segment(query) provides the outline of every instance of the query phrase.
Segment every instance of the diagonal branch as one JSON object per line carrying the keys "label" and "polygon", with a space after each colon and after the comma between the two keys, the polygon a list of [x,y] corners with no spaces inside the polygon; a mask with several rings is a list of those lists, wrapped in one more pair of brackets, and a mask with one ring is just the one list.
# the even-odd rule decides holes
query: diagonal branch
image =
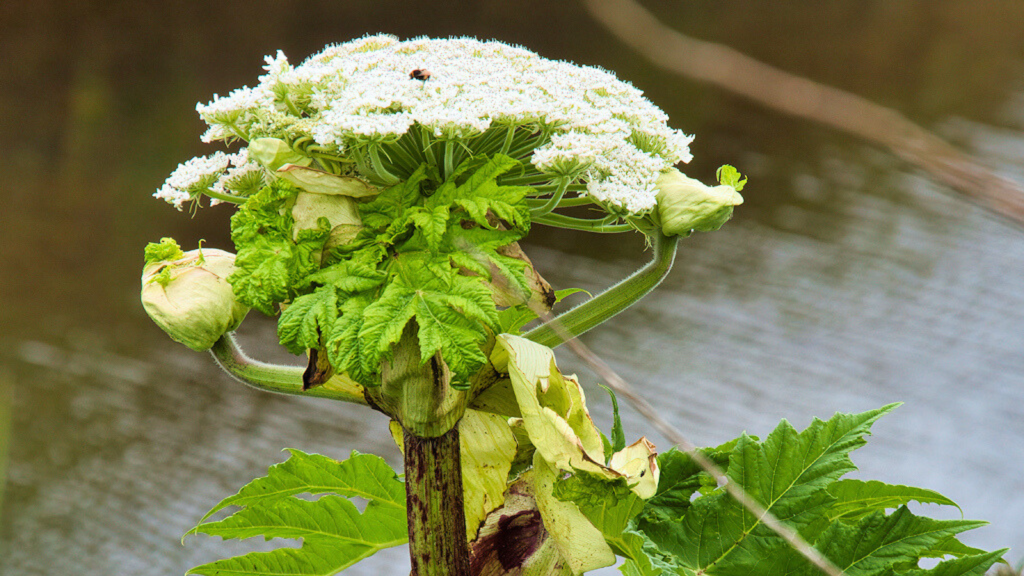
{"label": "diagonal branch", "polygon": [[909,120],[897,112],[850,93],[811,81],[765,64],[724,45],[693,39],[667,27],[634,0],[582,0],[591,15],[622,41],[662,68],[695,80],[708,83],[778,111],[817,122],[856,136],[889,150],[902,159],[917,166],[988,210],[1009,218],[1019,224],[1024,224],[1024,186],[997,174],[978,160]]}

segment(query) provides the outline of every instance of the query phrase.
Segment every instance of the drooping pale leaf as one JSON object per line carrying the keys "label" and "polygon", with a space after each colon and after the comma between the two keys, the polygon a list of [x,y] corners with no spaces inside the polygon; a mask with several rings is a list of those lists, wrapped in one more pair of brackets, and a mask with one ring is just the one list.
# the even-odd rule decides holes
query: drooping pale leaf
{"label": "drooping pale leaf", "polygon": [[854,520],[878,510],[892,509],[913,501],[921,503],[931,503],[952,506],[960,510],[959,506],[948,498],[932,490],[901,485],[891,485],[878,481],[867,481],[847,479],[832,483],[827,490],[837,499],[829,506],[828,517],[830,521],[841,518],[845,520]]}
{"label": "drooping pale leaf", "polygon": [[[807,429],[799,433],[785,420],[761,443],[745,435],[740,438],[732,451],[727,472],[728,479],[743,489],[769,511],[794,528],[800,529],[814,521],[834,498],[826,492],[828,485],[855,468],[848,454],[862,445],[872,423],[898,405],[894,404],[861,414],[837,414],[828,421],[814,420]],[[723,490],[696,499],[677,522],[648,519],[640,527],[660,549],[679,558],[684,565],[710,573],[737,574],[749,571],[777,548],[788,545]]]}
{"label": "drooping pale leaf", "polygon": [[294,164],[285,164],[276,170],[275,175],[308,192],[323,195],[340,195],[355,198],[361,198],[376,195],[380,190],[355,177],[337,175],[316,169]]}
{"label": "drooping pale leaf", "polygon": [[470,543],[471,555],[471,573],[480,576],[570,576],[574,573],[564,560],[554,540],[546,529],[533,494],[533,471],[527,470],[518,476],[508,487],[504,495],[502,504],[488,515]]}
{"label": "drooping pale leaf", "polygon": [[553,495],[554,483],[558,476],[557,470],[547,463],[539,451],[534,455],[533,478],[533,495],[547,531],[555,542],[559,552],[565,559],[575,575],[583,572],[614,564],[615,554],[606,542],[603,533],[592,524],[573,502],[562,502]]}
{"label": "drooping pale leaf", "polygon": [[496,369],[508,373],[522,416],[523,424],[539,455],[562,471],[582,470],[611,478],[620,476],[603,465],[603,442],[585,407],[582,390],[576,381],[562,375],[557,369],[551,349],[519,337],[503,335],[498,338],[491,360]]}
{"label": "drooping pale leaf", "polygon": [[459,425],[463,479],[465,490],[464,500],[467,525],[467,538],[472,539],[484,518],[495,508],[501,505],[512,461],[516,454],[517,445],[505,417],[468,409]]}
{"label": "drooping pale leaf", "polygon": [[298,297],[281,315],[278,325],[278,335],[281,343],[293,354],[301,354],[307,349],[318,348],[322,340],[329,334],[338,315],[337,290],[332,286],[323,286],[312,293]]}
{"label": "drooping pale leaf", "polygon": [[[407,539],[404,484],[380,457],[355,453],[343,462],[290,449],[291,457],[286,462],[272,466],[265,477],[254,480],[242,488],[239,493],[220,502],[189,532],[239,539],[262,536],[267,540],[278,538],[302,540],[302,547],[252,553],[209,563],[194,568],[187,573],[212,576],[330,576],[384,548],[403,544]],[[221,521],[205,522],[211,515],[229,506],[240,506],[239,510]],[[360,497],[369,501],[361,514],[348,497]],[[313,501],[295,498],[299,494],[328,494]]]}

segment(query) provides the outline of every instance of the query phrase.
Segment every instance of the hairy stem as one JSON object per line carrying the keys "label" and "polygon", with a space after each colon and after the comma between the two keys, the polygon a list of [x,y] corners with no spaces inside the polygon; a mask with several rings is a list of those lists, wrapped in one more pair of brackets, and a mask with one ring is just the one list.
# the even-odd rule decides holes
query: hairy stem
{"label": "hairy stem", "polygon": [[381,386],[367,388],[367,394],[374,406],[397,421],[403,429],[410,552],[414,576],[469,575],[469,553],[466,538],[460,453],[460,440],[457,425],[465,410],[469,394],[450,388],[451,373],[438,354],[422,364],[416,324],[414,320],[408,324],[400,340],[392,348],[392,358],[381,364]]}
{"label": "hairy stem", "polygon": [[344,375],[335,375],[322,385],[303,391],[303,367],[269,364],[252,359],[239,347],[232,334],[228,333],[221,337],[211,348],[211,353],[218,364],[229,374],[243,383],[260,390],[284,394],[318,397],[367,405],[363,391],[363,387]]}
{"label": "hairy stem", "polygon": [[443,435],[435,438],[420,438],[405,430],[404,437],[405,470],[410,551],[413,576],[466,576],[470,575],[469,550],[465,536],[466,524],[464,510],[459,431],[457,425]]}
{"label": "hairy stem", "polygon": [[[652,290],[666,277],[672,266],[675,257],[679,236],[668,237],[657,231],[652,235],[654,240],[654,255],[651,261],[633,274],[592,299],[559,315],[552,320],[528,332],[524,336],[529,339],[548,347],[555,347],[565,342],[566,337],[575,337],[606,321],[635,303]],[[551,327],[555,322],[561,327],[559,331]]]}

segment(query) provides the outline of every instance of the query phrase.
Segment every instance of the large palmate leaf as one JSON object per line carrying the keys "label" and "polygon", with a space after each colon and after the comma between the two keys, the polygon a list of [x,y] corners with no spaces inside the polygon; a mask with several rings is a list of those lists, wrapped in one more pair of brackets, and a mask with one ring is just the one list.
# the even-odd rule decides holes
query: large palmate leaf
{"label": "large palmate leaf", "polygon": [[[262,536],[267,540],[274,538],[302,539],[302,547],[251,553],[194,567],[189,573],[207,576],[327,576],[335,574],[382,549],[407,542],[407,531],[404,484],[380,457],[355,453],[342,463],[324,456],[291,450],[291,459],[271,467],[267,476],[251,481],[236,494],[221,501],[189,532],[238,539]],[[222,520],[206,522],[210,516],[230,505],[242,508]],[[369,501],[361,514],[350,497],[358,497]],[[329,494],[314,500],[295,498],[300,494]]]}
{"label": "large palmate leaf", "polygon": [[[978,551],[943,563],[931,570],[917,569],[920,558],[932,556],[929,552],[937,545],[952,538],[957,534],[986,524],[985,522],[962,520],[942,521],[913,515],[906,507],[901,507],[888,517],[881,510],[852,522],[834,522],[824,531],[814,545],[848,576],[877,576],[893,574],[894,570],[917,575],[938,574],[953,576],[982,573],[998,559],[1004,551],[990,553]],[[765,555],[756,566],[756,573],[796,576],[817,576],[821,571],[790,548],[780,547],[773,553]],[[735,574],[739,571],[725,571]]]}
{"label": "large palmate leaf", "polygon": [[[999,558],[1000,553],[988,553],[960,544],[955,535],[985,524],[977,521],[943,521],[915,516],[903,505],[910,501],[955,505],[947,498],[930,490],[851,480],[839,481],[840,476],[855,469],[848,453],[864,444],[864,437],[879,417],[895,408],[895,404],[860,414],[837,414],[828,421],[815,420],[805,431],[798,432],[784,420],[762,443],[746,435],[715,449],[702,450],[720,465],[727,464],[727,478],[786,524],[795,529],[848,576],[870,576],[899,573],[956,575],[981,573]],[[686,455],[670,452],[658,460],[664,465],[658,491],[634,522],[634,540],[618,547],[630,560],[623,569],[625,574],[656,574],[660,568],[670,572],[717,575],[810,576],[821,572],[721,488],[716,488]],[[954,556],[930,571],[917,570],[920,559]],[[652,559],[649,564],[637,557],[637,546]],[[886,509],[897,509],[887,516]]]}
{"label": "large palmate leaf", "polygon": [[[727,477],[777,517],[798,530],[813,522],[834,499],[827,491],[827,486],[855,467],[847,454],[866,443],[863,438],[877,419],[897,406],[893,404],[876,410],[854,415],[838,414],[828,421],[815,420],[807,429],[799,433],[785,420],[761,443],[745,435],[738,440],[730,456]],[[723,490],[696,499],[677,522],[659,521],[642,523],[641,528],[661,549],[681,559],[684,565],[711,573],[740,573],[756,565],[773,548],[786,546],[785,542]],[[658,515],[669,519],[674,513],[668,511]]]}

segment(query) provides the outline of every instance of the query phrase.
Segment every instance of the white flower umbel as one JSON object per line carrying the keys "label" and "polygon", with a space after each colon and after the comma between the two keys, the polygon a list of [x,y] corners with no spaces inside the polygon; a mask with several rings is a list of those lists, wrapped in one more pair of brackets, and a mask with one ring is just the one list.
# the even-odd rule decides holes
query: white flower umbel
{"label": "white flower umbel", "polygon": [[[243,148],[237,154],[228,155],[231,167],[218,178],[211,188],[216,193],[222,195],[246,197],[259,191],[266,183],[265,169],[262,165],[249,158],[248,148]],[[210,202],[211,206],[219,204],[223,201],[213,197]]]}
{"label": "white flower umbel", "polygon": [[165,200],[180,210],[184,203],[196,198],[198,194],[204,193],[218,180],[228,167],[231,160],[230,156],[220,151],[208,156],[197,157],[179,165],[171,174],[160,189],[153,196]]}
{"label": "white flower umbel", "polygon": [[[266,72],[254,88],[243,88],[196,108],[210,127],[202,139],[206,141],[277,137],[317,161],[321,168],[335,173],[352,171],[378,185],[410,174],[422,160],[439,166],[442,175],[469,155],[504,153],[524,161],[530,169],[515,182],[537,187],[537,196],[568,188],[586,194],[616,213],[645,214],[656,206],[654,183],[662,170],[691,158],[688,146],[693,138],[667,126],[667,116],[644,97],[641,91],[602,69],[546,59],[520,47],[466,38],[400,40],[381,34],[330,47],[294,67],[281,52],[267,59]],[[180,205],[179,196],[164,196]]]}

